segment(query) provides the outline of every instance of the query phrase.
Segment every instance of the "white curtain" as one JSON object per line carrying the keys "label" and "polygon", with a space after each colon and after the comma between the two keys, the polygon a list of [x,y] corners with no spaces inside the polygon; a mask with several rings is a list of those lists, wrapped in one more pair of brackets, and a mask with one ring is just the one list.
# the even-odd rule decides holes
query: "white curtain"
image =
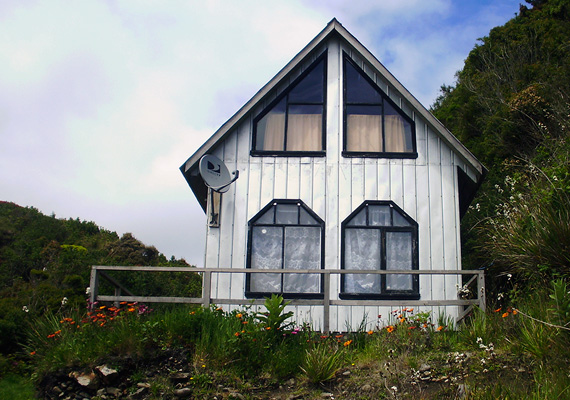
{"label": "white curtain", "polygon": [[[271,227],[261,226],[259,227],[253,227],[252,237],[251,264],[251,269],[282,269],[282,255],[283,231],[281,227]],[[281,292],[281,274],[258,274],[250,274],[250,291],[255,292]]]}
{"label": "white curtain", "polygon": [[257,134],[258,140],[262,135],[263,139],[263,147],[256,150],[273,151],[284,151],[284,142],[285,120],[285,113],[270,112],[259,121]]}
{"label": "white curtain", "polygon": [[381,115],[373,115],[349,114],[347,122],[347,138],[346,151],[367,152],[382,152],[382,132]]}
{"label": "white curtain", "polygon": [[[321,227],[285,227],[285,248],[284,269],[313,269],[318,270],[321,266]],[[284,274],[283,279],[283,291],[287,293],[320,293],[320,274]]]}
{"label": "white curtain", "polygon": [[[380,239],[380,230],[376,229],[345,229],[345,261],[344,265],[346,270],[379,270],[381,258]],[[381,291],[381,276],[368,274],[346,274],[345,277],[344,291],[348,293],[375,293],[379,294]]]}
{"label": "white curtain", "polygon": [[318,151],[322,150],[322,114],[303,114],[289,113],[288,117],[287,136],[287,151]]}
{"label": "white curtain", "polygon": [[[409,232],[386,232],[386,266],[387,270],[412,270],[412,234]],[[413,290],[412,280],[413,282],[413,276],[408,274],[404,275],[386,275],[386,290]]]}
{"label": "white curtain", "polygon": [[385,140],[386,152],[403,152],[407,151],[406,146],[404,121],[402,117],[398,115],[385,115],[384,119],[385,129]]}

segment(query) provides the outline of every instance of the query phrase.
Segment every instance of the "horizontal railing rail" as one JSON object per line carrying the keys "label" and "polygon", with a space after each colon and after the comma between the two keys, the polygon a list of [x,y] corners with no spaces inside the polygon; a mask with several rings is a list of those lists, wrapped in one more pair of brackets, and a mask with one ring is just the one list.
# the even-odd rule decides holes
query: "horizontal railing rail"
{"label": "horizontal railing rail", "polygon": [[[200,304],[208,308],[211,304],[246,305],[264,305],[264,299],[250,299],[212,298],[211,293],[212,274],[254,274],[258,273],[271,274],[320,274],[323,278],[323,298],[315,299],[301,299],[297,298],[289,299],[291,305],[308,305],[323,306],[323,317],[324,331],[329,332],[330,306],[387,306],[391,307],[406,306],[414,307],[421,306],[463,306],[467,308],[459,315],[458,320],[462,319],[472,310],[473,306],[478,306],[481,310],[485,311],[485,279],[483,270],[330,270],[326,269],[316,270],[293,270],[289,269],[273,270],[216,268],[172,267],[133,266],[92,266],[90,285],[90,303],[94,304],[99,301],[109,302],[174,303]],[[463,287],[476,284],[476,298],[470,299],[436,300],[377,300],[331,299],[330,275],[344,275],[342,274],[413,275],[463,275],[472,277]],[[116,280],[106,273],[110,271],[152,272],[177,272],[202,273],[202,297],[140,296],[133,294]],[[100,278],[107,280],[115,287],[115,295],[100,295],[98,291]]]}

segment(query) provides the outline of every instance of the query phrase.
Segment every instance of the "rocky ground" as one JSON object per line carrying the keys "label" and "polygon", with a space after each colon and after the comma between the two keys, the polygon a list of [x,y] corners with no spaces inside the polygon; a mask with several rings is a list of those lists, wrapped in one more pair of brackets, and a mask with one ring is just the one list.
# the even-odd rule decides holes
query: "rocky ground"
{"label": "rocky ground", "polygon": [[500,379],[521,384],[531,381],[530,376],[520,359],[514,359],[507,355],[498,355],[492,352],[459,353],[455,352],[431,354],[429,359],[413,360],[396,357],[383,361],[374,360],[358,362],[339,370],[333,380],[322,386],[311,385],[303,378],[292,378],[282,382],[276,382],[268,377],[261,376],[254,380],[245,380],[228,377],[221,372],[208,370],[192,361],[185,350],[169,350],[159,352],[151,358],[138,359],[132,358],[109,359],[92,369],[86,370],[64,370],[44,377],[39,386],[39,397],[46,399],[70,400],[81,399],[101,400],[108,399],[270,399],[280,400],[311,399],[456,399],[466,398],[471,391],[494,386]]}

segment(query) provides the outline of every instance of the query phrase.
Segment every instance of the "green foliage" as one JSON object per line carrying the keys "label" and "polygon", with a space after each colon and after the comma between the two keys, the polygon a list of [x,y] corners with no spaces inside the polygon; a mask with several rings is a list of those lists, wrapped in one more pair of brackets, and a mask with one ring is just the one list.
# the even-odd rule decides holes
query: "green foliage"
{"label": "green foliage", "polygon": [[256,314],[256,318],[269,330],[277,335],[281,330],[288,329],[292,324],[291,322],[287,323],[284,322],[295,314],[292,311],[284,312],[285,307],[290,303],[288,302],[284,302],[283,296],[272,294],[270,298],[266,298],[264,304],[267,311]]}
{"label": "green foliage", "polygon": [[341,368],[344,360],[344,354],[341,348],[332,346],[328,343],[319,343],[306,351],[305,358],[300,368],[312,384],[319,384],[330,380],[334,377],[336,372]]}

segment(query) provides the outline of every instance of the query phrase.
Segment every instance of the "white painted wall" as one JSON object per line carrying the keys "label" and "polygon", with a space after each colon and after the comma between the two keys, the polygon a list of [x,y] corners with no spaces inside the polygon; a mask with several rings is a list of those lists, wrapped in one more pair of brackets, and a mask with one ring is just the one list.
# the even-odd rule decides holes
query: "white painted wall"
{"label": "white painted wall", "polygon": [[[323,48],[301,66],[293,75],[297,76],[323,51],[328,51],[326,134],[326,157],[250,157],[253,118],[281,91],[287,87],[288,81],[279,86],[249,115],[220,143],[213,153],[224,161],[230,170],[239,169],[240,177],[222,197],[220,227],[207,229],[205,267],[245,269],[246,259],[248,221],[274,198],[300,199],[325,221],[325,269],[340,269],[340,223],[365,200],[392,200],[418,223],[419,266],[420,270],[441,269],[457,270],[461,268],[459,217],[459,203],[456,166],[462,167],[472,178],[476,175],[429,126],[396,91],[391,88],[381,76],[333,37],[327,44],[328,49]],[[418,159],[342,158],[342,51],[347,52],[392,99],[415,120]],[[367,314],[367,325],[370,329],[379,322],[378,315],[382,315],[381,323],[386,323],[390,311],[406,306],[405,301],[397,301],[391,309],[387,307],[365,307],[331,306],[330,330],[344,330],[348,326],[356,328]],[[420,280],[420,299],[444,300],[456,298],[456,285],[460,280],[455,276],[433,276],[421,275]],[[214,274],[212,282],[212,297],[239,299],[244,298],[245,274]],[[323,326],[321,307],[295,306],[296,322],[312,322],[316,330]],[[339,275],[332,275],[331,286],[337,300],[340,289]],[[451,316],[456,316],[458,310],[447,308],[446,312]],[[439,310],[431,310],[436,321]]]}

